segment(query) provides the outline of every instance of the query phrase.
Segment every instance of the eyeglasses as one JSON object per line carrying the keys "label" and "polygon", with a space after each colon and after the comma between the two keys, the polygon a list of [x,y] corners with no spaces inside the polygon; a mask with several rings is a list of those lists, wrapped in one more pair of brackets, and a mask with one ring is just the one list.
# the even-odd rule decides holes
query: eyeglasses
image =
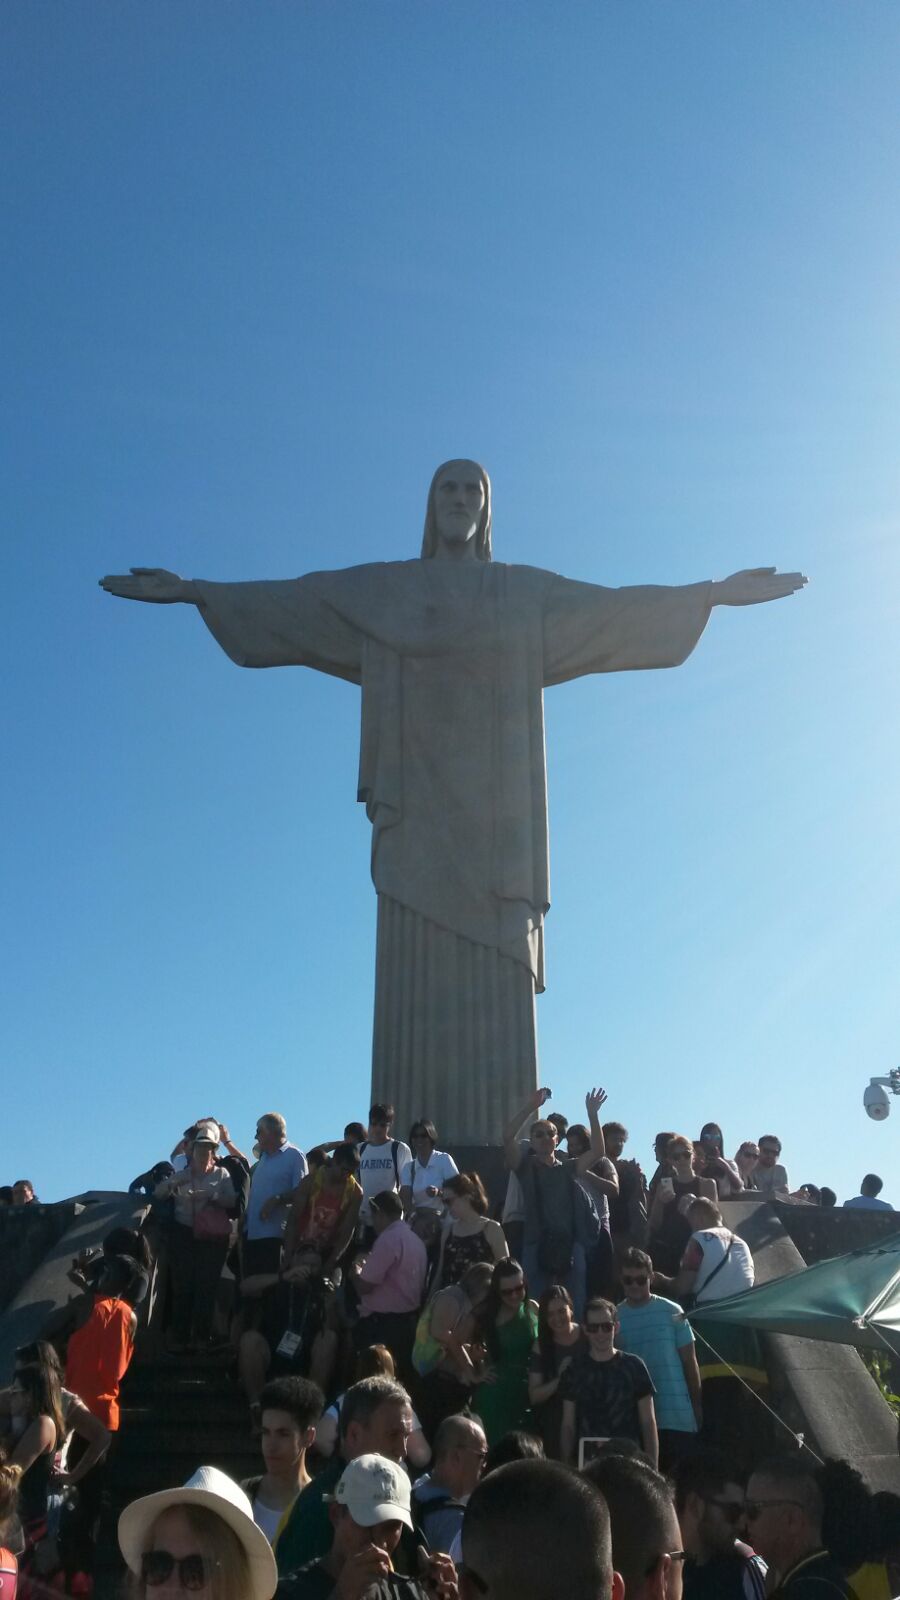
{"label": "eyeglasses", "polygon": [[744,1512],[748,1522],[758,1519],[764,1510],[769,1508],[788,1505],[803,1509],[799,1502],[789,1499],[773,1499],[764,1501],[758,1501],[750,1500],[745,1502]]}
{"label": "eyeglasses", "polygon": [[638,1275],[631,1275],[622,1273],[622,1281],[624,1286],[632,1285],[643,1286],[647,1284],[648,1278],[646,1274]]}
{"label": "eyeglasses", "polygon": [[607,1332],[612,1332],[615,1326],[614,1321],[603,1321],[599,1322],[585,1322],[585,1328],[588,1333]]}
{"label": "eyeglasses", "polygon": [[146,1587],[158,1587],[167,1582],[173,1571],[177,1568],[179,1584],[184,1591],[199,1592],[208,1586],[220,1564],[198,1553],[194,1553],[178,1558],[164,1550],[154,1550],[141,1554],[141,1577]]}
{"label": "eyeglasses", "polygon": [[706,1504],[714,1506],[720,1510],[725,1521],[733,1525],[738,1523],[745,1512],[745,1507],[743,1503],[711,1497],[706,1497]]}

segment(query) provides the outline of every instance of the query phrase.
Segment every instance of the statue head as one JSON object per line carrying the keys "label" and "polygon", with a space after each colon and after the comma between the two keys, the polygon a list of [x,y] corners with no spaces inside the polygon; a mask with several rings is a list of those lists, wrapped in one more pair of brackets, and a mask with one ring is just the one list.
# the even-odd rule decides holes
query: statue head
{"label": "statue head", "polygon": [[491,536],[491,487],[487,472],[477,463],[463,457],[444,462],[435,472],[429,489],[421,555],[422,560],[434,558],[441,543],[458,547],[472,543],[474,557],[485,562],[492,559]]}

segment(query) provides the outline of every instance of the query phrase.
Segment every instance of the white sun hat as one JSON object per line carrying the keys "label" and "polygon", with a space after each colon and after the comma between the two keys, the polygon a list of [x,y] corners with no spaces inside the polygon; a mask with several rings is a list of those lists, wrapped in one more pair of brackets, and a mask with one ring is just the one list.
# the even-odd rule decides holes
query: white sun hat
{"label": "white sun hat", "polygon": [[252,1507],[248,1496],[233,1479],[216,1467],[204,1466],[199,1468],[183,1487],[160,1491],[135,1500],[121,1513],[118,1524],[118,1543],[129,1570],[139,1576],[141,1571],[141,1557],[146,1549],[149,1533],[157,1519],[167,1509],[183,1506],[201,1506],[218,1515],[235,1534],[246,1555],[250,1576],[250,1587],[247,1600],[272,1600],[278,1581],[278,1573],[274,1555],[268,1540],[253,1520]]}

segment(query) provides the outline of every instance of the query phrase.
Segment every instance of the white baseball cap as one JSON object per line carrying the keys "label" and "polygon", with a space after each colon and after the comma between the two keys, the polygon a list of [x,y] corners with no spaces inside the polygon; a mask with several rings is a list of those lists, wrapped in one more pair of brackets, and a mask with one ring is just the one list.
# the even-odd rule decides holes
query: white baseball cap
{"label": "white baseball cap", "polygon": [[204,1507],[219,1516],[237,1537],[246,1555],[250,1576],[250,1586],[246,1600],[272,1600],[278,1581],[277,1565],[269,1541],[255,1523],[249,1498],[236,1482],[217,1467],[203,1466],[180,1488],[165,1490],[142,1497],[125,1508],[118,1521],[118,1543],[130,1572],[140,1576],[141,1560],[153,1525],[163,1512],[174,1507],[192,1505]]}
{"label": "white baseball cap", "polygon": [[410,1508],[410,1482],[406,1471],[396,1463],[381,1455],[372,1453],[360,1456],[347,1465],[338,1482],[333,1495],[323,1497],[326,1501],[347,1507],[353,1521],[359,1526],[370,1527],[386,1521],[400,1521],[412,1530],[413,1524]]}

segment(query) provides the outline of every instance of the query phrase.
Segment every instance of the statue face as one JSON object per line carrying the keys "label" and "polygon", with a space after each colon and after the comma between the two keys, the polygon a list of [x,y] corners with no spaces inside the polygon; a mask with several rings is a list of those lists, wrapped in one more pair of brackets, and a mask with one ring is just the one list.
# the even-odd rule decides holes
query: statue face
{"label": "statue face", "polygon": [[474,540],[485,505],[485,491],[480,470],[472,461],[461,460],[446,464],[437,481],[434,493],[435,521],[440,539],[450,547],[464,546]]}

